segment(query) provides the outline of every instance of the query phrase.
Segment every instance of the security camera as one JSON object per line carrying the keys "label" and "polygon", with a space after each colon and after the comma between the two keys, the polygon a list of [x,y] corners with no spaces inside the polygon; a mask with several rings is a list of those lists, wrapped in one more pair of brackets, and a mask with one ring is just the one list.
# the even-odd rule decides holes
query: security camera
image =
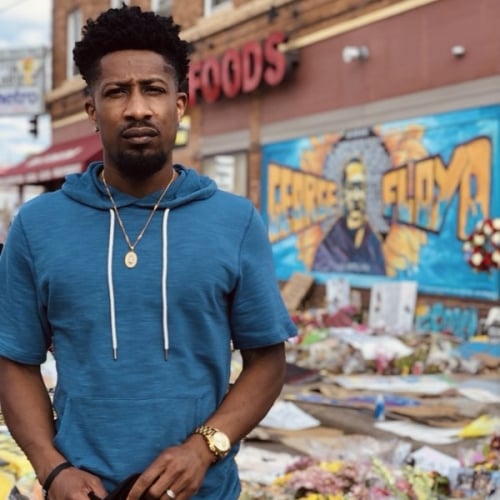
{"label": "security camera", "polygon": [[350,63],[355,60],[363,60],[367,59],[369,55],[369,49],[365,46],[345,46],[342,52],[342,58],[345,63]]}
{"label": "security camera", "polygon": [[460,45],[455,45],[451,48],[451,52],[454,57],[459,58],[463,57],[465,54],[466,50],[464,46]]}

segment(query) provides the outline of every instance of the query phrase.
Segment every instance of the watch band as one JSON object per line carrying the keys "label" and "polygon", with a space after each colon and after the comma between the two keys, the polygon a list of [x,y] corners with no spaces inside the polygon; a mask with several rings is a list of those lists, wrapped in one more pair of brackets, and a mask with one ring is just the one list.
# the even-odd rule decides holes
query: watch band
{"label": "watch band", "polygon": [[195,429],[194,433],[199,434],[203,436],[209,449],[216,459],[220,459],[225,457],[229,453],[231,446],[230,440],[225,433],[216,428],[206,425],[201,425]]}
{"label": "watch band", "polygon": [[198,434],[200,434],[204,436],[210,436],[214,434],[214,433],[218,431],[218,429],[205,425],[200,425],[200,426],[196,428],[194,432]]}

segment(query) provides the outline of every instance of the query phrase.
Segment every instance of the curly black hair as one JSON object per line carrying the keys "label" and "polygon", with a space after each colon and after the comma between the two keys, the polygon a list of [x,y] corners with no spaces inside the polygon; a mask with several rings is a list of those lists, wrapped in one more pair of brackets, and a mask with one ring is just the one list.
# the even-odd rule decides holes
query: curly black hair
{"label": "curly black hair", "polygon": [[73,52],[73,59],[83,78],[89,87],[99,76],[99,63],[101,58],[109,53],[122,50],[149,50],[160,54],[174,69],[178,88],[185,91],[187,87],[187,76],[189,64],[189,44],[179,38],[180,26],[174,23],[172,17],[165,17],[149,11],[143,11],[137,6],[130,7],[123,4],[120,8],[110,9],[102,13],[94,20],[88,19],[82,30],[82,39],[76,43]]}

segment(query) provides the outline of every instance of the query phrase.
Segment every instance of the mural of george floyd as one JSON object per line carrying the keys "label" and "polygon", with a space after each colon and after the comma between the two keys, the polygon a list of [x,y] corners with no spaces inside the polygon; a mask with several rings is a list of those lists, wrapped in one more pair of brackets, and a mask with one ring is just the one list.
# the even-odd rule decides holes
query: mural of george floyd
{"label": "mural of george floyd", "polygon": [[[337,275],[346,276],[354,287],[367,288],[380,281],[415,280],[421,293],[494,300],[500,299],[500,272],[487,266],[480,270],[470,264],[470,254],[464,250],[474,231],[483,221],[500,217],[500,167],[499,160],[500,106],[492,105],[380,124],[357,130],[337,130],[334,125],[322,135],[302,137],[264,145],[262,159],[262,213],[269,227],[278,278],[285,281],[295,272],[310,272],[319,284]],[[500,228],[492,227],[489,234],[500,232]]]}

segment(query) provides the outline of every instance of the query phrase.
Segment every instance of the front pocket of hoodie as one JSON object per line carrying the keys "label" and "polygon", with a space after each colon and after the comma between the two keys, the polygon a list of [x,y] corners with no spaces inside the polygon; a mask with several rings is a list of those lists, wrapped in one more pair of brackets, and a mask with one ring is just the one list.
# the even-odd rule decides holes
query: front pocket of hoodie
{"label": "front pocket of hoodie", "polygon": [[55,444],[68,460],[75,465],[97,473],[104,479],[120,479],[145,469],[160,452],[167,447],[182,443],[194,429],[199,418],[201,401],[194,399],[173,398],[151,399],[103,399],[67,398],[66,404],[58,422]]}

